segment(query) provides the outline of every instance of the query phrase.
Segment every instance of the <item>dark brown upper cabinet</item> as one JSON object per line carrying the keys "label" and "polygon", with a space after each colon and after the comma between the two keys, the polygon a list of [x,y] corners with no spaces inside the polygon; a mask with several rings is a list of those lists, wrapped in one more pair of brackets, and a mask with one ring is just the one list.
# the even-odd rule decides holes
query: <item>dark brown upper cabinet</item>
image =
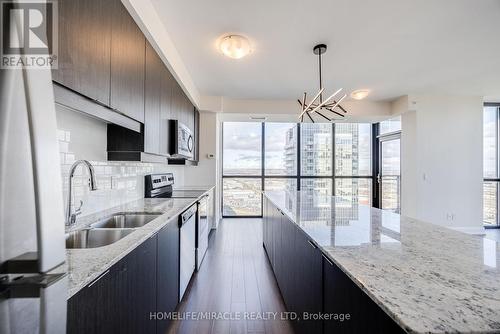
{"label": "dark brown upper cabinet", "polygon": [[111,39],[111,19],[112,2],[99,0],[58,0],[59,17],[58,42],[59,46],[58,55],[58,69],[52,70],[53,80],[60,84],[94,100],[98,100],[101,104],[109,105],[110,95],[110,61]]}
{"label": "dark brown upper cabinet", "polygon": [[169,126],[168,119],[176,119],[177,116],[173,114],[173,101],[172,103],[173,91],[177,84],[175,80],[167,68],[163,64],[161,72],[161,91],[160,114],[160,142],[159,146],[161,155],[169,155]]}
{"label": "dark brown upper cabinet", "polygon": [[162,86],[163,64],[160,58],[150,44],[146,41],[146,62],[145,85],[145,104],[144,127],[144,148],[145,152],[155,154],[160,154],[160,132],[161,126]]}
{"label": "dark brown upper cabinet", "polygon": [[113,11],[111,17],[112,24],[111,33],[111,86],[110,107],[140,122],[144,122],[144,91],[145,69],[145,55],[146,51],[145,38],[143,34],[120,0],[113,0]]}

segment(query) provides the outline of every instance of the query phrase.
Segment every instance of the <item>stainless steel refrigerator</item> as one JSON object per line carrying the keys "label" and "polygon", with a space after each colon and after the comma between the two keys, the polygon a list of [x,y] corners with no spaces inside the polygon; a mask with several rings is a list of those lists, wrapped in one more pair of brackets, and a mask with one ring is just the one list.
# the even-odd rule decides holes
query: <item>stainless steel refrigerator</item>
{"label": "stainless steel refrigerator", "polygon": [[64,226],[64,217],[56,119],[50,69],[10,69],[0,71],[0,333],[66,333],[66,295],[67,279],[65,274],[51,274],[54,268],[61,266],[65,261]]}

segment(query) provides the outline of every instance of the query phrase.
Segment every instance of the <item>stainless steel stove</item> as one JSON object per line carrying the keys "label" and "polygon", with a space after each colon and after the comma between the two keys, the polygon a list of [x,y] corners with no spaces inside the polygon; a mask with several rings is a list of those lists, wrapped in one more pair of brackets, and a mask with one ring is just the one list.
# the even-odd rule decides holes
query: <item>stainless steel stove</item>
{"label": "stainless steel stove", "polygon": [[175,181],[172,173],[163,173],[161,174],[153,174],[145,176],[145,198],[198,198],[202,196],[206,191],[202,190],[190,189],[180,189],[182,190],[173,189],[173,185]]}
{"label": "stainless steel stove", "polygon": [[205,192],[206,191],[200,190],[175,190],[175,188],[172,192],[171,197],[174,198],[198,198],[202,196]]}
{"label": "stainless steel stove", "polygon": [[[199,270],[200,267],[208,248],[208,237],[209,233],[208,220],[208,194],[203,190],[188,189],[182,190],[175,190],[171,187],[174,183],[174,178],[172,173],[164,173],[160,174],[145,175],[145,198],[192,198],[197,199],[196,205],[197,207],[195,234],[194,235],[196,248],[195,253],[196,270]],[[180,240],[189,240],[183,233],[182,223],[180,223],[180,230],[181,236],[185,236]],[[184,229],[186,233],[188,229]]]}

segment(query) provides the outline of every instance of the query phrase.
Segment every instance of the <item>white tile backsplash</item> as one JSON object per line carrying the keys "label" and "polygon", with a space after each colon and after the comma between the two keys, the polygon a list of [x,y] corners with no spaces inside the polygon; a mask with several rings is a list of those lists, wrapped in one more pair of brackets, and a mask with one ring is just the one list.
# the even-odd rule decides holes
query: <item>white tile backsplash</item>
{"label": "white tile backsplash", "polygon": [[[120,162],[112,162],[90,161],[95,168],[97,191],[89,191],[89,175],[86,169],[79,167],[73,178],[73,210],[80,205],[80,201],[83,201],[82,212],[82,216],[94,213],[144,197],[144,176],[152,173],[169,172],[173,172],[176,179],[176,187],[182,186],[181,184],[183,172],[182,167],[148,163]],[[62,173],[63,183],[63,195],[66,204],[68,193],[69,171],[71,164],[67,164],[63,163]]]}
{"label": "white tile backsplash", "polygon": [[152,163],[126,162],[112,162],[104,161],[106,148],[106,128],[104,123],[77,113],[58,108],[57,112],[58,118],[58,137],[60,150],[64,203],[67,204],[69,173],[70,167],[77,159],[85,159],[90,161],[94,167],[98,191],[89,191],[89,174],[82,166],[78,167],[73,178],[73,205],[72,210],[80,206],[80,201],[84,201],[81,210],[83,216],[91,214],[144,197],[144,176],[152,173],[173,172],[176,183],[174,187],[182,187],[184,183],[184,169],[189,167]]}

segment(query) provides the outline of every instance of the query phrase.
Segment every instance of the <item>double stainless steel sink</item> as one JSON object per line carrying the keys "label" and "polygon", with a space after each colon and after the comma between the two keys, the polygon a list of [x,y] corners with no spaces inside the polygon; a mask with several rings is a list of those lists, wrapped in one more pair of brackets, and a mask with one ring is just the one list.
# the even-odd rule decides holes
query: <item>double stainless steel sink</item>
{"label": "double stainless steel sink", "polygon": [[159,216],[161,213],[118,213],[93,223],[87,228],[71,232],[66,235],[66,249],[91,248],[96,248],[112,244],[123,238],[134,231],[134,229],[144,226]]}
{"label": "double stainless steel sink", "polygon": [[134,228],[142,227],[159,216],[157,214],[141,213],[118,213],[90,225],[91,228],[111,228],[115,229]]}

